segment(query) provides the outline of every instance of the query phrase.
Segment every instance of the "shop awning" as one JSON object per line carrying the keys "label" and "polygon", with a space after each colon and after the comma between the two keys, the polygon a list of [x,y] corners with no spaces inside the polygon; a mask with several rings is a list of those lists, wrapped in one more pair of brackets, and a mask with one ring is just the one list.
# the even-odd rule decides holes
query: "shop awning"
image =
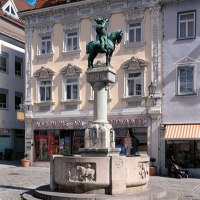
{"label": "shop awning", "polygon": [[192,125],[166,125],[165,136],[164,134],[164,139],[168,140],[172,139],[200,139],[200,124],[194,124]]}

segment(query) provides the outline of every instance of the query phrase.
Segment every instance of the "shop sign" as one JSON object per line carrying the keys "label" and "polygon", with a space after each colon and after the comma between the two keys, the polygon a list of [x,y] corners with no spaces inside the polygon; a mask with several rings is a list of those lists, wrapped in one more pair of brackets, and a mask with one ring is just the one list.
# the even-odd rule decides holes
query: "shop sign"
{"label": "shop sign", "polygon": [[67,128],[67,127],[82,128],[83,126],[83,121],[79,120],[74,120],[73,122],[65,121],[46,121],[36,122],[36,128]]}
{"label": "shop sign", "polygon": [[15,113],[17,114],[17,120],[22,121],[24,121],[25,115],[24,117],[24,112],[17,111],[19,112]]}
{"label": "shop sign", "polygon": [[[42,121],[36,122],[36,128],[87,128],[89,124],[93,123],[92,122],[92,121],[85,122],[81,120],[75,120],[73,121]],[[110,124],[114,127],[120,126],[119,127],[143,126],[147,123],[147,119],[141,118],[129,118],[123,119],[119,118],[121,119],[110,119],[108,120]]]}
{"label": "shop sign", "polygon": [[66,121],[44,121],[46,122],[40,121],[42,122],[36,122],[36,128],[47,128],[51,127],[54,128],[52,127],[56,128],[61,127],[65,128],[68,127],[68,123],[70,122]]}
{"label": "shop sign", "polygon": [[110,124],[111,124],[115,127],[116,126],[140,126],[138,125],[142,126],[144,125],[146,121],[145,120],[144,118],[138,118],[132,119],[134,118],[129,118],[127,119],[112,119],[108,120]]}

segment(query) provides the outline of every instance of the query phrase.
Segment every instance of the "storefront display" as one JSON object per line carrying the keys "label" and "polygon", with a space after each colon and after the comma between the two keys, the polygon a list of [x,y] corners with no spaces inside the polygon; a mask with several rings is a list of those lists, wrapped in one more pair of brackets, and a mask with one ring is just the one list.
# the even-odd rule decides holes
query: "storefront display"
{"label": "storefront display", "polygon": [[200,166],[200,141],[196,140],[173,140],[174,141],[170,140],[166,141],[165,150],[166,148],[166,163],[165,161],[166,167],[168,167],[171,160],[172,155],[173,156],[178,165],[179,165],[184,168],[199,168]]}

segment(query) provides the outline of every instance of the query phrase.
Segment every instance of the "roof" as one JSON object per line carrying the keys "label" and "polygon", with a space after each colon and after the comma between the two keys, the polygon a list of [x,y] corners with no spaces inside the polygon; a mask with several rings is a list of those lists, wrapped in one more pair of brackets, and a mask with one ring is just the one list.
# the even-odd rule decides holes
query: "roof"
{"label": "roof", "polygon": [[[14,18],[7,14],[8,13],[3,12],[2,7],[10,0],[0,0],[0,18],[5,19],[3,20],[9,21],[9,22],[21,27],[22,29],[24,26],[24,22],[20,19]],[[19,13],[21,11],[33,9],[34,7],[26,2],[24,1],[26,0],[12,0],[15,5],[16,8]]]}
{"label": "roof", "polygon": [[[13,0],[14,3],[18,11],[18,12],[26,10],[29,10],[35,8],[33,6],[26,2],[24,1],[26,0]],[[1,7],[2,7],[10,0],[1,0]]]}
{"label": "roof", "polygon": [[35,9],[44,8],[44,7],[48,7],[61,4],[73,3],[75,2],[82,1],[84,0],[37,0],[35,5]]}

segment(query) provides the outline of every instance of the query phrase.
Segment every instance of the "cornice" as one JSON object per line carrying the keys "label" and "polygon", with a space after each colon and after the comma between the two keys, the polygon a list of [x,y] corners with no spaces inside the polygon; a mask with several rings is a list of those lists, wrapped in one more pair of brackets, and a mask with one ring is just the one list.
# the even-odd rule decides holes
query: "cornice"
{"label": "cornice", "polygon": [[109,13],[113,13],[120,12],[129,13],[131,17],[132,17],[136,15],[140,15],[143,10],[147,7],[151,7],[157,5],[159,5],[160,1],[161,0],[122,0],[124,1],[116,0],[111,0],[107,1],[103,0],[86,0],[84,1],[75,2],[73,3],[60,5],[44,8],[32,10],[21,12],[19,14],[20,17],[26,21],[26,26],[34,26],[38,24],[44,23],[48,23],[54,21],[54,22],[58,21],[61,22],[67,20],[73,20],[77,18],[81,19],[82,18],[94,18],[94,16],[103,16],[111,14]]}

